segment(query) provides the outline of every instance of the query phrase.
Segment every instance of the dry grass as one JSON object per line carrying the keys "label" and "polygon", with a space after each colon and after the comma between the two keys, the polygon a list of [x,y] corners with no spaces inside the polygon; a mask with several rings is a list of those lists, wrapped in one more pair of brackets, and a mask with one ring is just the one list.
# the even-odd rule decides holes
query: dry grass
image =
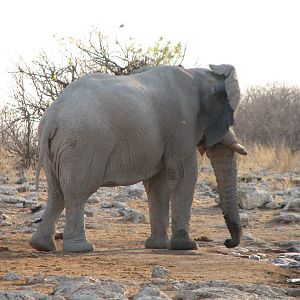
{"label": "dry grass", "polygon": [[292,152],[289,148],[282,144],[276,151],[275,147],[270,147],[259,145],[247,146],[248,156],[238,156],[239,169],[243,171],[251,171],[267,170],[276,172],[280,173],[293,172],[300,172],[300,152]]}
{"label": "dry grass", "polygon": [[[291,172],[300,172],[300,152],[293,152],[287,147],[283,145],[277,150],[273,147],[269,147],[261,145],[254,145],[250,146],[245,146],[248,153],[248,156],[237,155],[238,159],[238,165],[239,171],[245,172],[250,171],[259,171],[266,170],[272,172],[282,173]],[[205,154],[202,158],[199,154],[198,162],[200,167],[210,167],[209,159],[208,159]]]}

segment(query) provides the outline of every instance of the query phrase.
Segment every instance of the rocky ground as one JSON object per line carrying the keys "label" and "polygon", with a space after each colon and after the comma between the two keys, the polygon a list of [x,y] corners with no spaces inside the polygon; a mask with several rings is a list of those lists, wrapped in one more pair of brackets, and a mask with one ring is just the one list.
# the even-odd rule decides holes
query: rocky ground
{"label": "rocky ground", "polygon": [[[239,175],[239,203],[244,232],[243,240],[239,248],[227,249],[223,244],[224,240],[229,237],[218,203],[218,198],[215,185],[210,182],[211,172],[210,168],[202,168],[197,184],[192,211],[191,234],[198,242],[200,248],[195,251],[173,251],[144,249],[143,243],[150,231],[146,196],[140,184],[128,187],[103,188],[89,198],[86,208],[86,225],[88,238],[96,245],[96,251],[88,254],[64,254],[61,249],[61,234],[57,234],[58,252],[42,253],[31,249],[28,242],[42,214],[47,194],[46,184],[42,182],[39,193],[35,192],[35,187],[24,178],[19,178],[15,183],[5,177],[0,177],[0,299],[159,299],[293,299],[300,298],[300,185],[299,174],[292,173],[278,174],[267,172],[260,172]],[[58,231],[63,232],[64,214],[61,215]]]}

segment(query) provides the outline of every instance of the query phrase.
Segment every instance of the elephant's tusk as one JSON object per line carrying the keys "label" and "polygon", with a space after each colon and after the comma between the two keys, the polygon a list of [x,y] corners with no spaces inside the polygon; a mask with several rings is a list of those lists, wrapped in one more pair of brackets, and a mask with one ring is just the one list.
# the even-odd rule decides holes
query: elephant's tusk
{"label": "elephant's tusk", "polygon": [[242,155],[246,155],[248,154],[246,150],[245,151],[245,147],[238,143],[233,144],[229,145],[228,145],[232,150]]}

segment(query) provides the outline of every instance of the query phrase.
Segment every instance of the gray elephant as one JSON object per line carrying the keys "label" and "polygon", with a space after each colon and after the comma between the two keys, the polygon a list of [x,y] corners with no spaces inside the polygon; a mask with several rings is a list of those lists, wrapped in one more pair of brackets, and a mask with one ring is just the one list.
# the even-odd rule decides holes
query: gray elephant
{"label": "gray elephant", "polygon": [[[43,217],[31,239],[30,244],[33,248],[43,251],[54,251],[56,247],[53,238],[60,213],[66,208],[66,220],[63,242],[63,250],[67,252],[87,252],[95,250],[93,244],[86,239],[84,220],[84,205],[89,196],[101,187],[128,185],[143,181],[149,202],[151,234],[144,244],[148,248],[196,249],[198,244],[189,236],[189,223],[194,190],[197,177],[196,146],[201,152],[206,151],[215,171],[225,220],[232,238],[225,241],[226,247],[235,247],[240,243],[241,229],[237,203],[236,186],[236,162],[234,152],[239,150],[233,132],[229,131],[240,96],[239,86],[234,67],[230,65],[210,65],[210,69],[197,68],[189,69],[172,66],[161,66],[146,68],[130,76],[112,76],[100,74],[88,75],[70,84],[44,114],[39,127],[40,149],[40,160],[37,172],[37,186],[41,163],[46,173],[49,190],[47,203]],[[168,239],[169,205],[171,212],[171,222],[172,236]]]}

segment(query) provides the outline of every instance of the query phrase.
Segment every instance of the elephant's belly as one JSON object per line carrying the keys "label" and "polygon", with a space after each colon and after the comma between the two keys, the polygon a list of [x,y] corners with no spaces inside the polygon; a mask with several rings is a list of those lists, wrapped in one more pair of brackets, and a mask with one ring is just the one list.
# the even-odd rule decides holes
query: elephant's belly
{"label": "elephant's belly", "polygon": [[146,180],[152,177],[160,172],[163,166],[162,159],[157,160],[153,158],[151,160],[149,157],[144,159],[139,159],[128,161],[129,160],[119,161],[111,161],[107,166],[102,186],[108,187],[119,186],[125,186],[137,183],[141,181]]}

